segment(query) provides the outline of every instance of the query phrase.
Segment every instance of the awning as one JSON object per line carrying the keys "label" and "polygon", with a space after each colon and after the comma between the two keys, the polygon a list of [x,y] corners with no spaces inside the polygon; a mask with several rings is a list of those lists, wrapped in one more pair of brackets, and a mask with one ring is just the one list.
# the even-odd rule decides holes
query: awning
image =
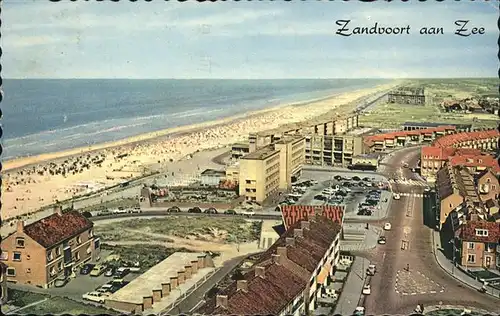
{"label": "awning", "polygon": [[330,271],[331,271],[331,265],[327,263],[321,270],[317,278],[317,283],[320,284],[324,284],[325,281],[328,276]]}

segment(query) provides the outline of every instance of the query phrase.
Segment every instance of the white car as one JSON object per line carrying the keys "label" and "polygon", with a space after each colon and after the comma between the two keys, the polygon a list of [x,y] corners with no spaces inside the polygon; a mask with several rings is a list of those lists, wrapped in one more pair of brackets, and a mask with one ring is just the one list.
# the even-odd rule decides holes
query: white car
{"label": "white car", "polygon": [[363,316],[365,312],[365,308],[361,306],[357,306],[353,314],[356,316]]}
{"label": "white car", "polygon": [[366,285],[363,287],[362,294],[365,295],[370,295],[371,293],[371,289],[370,285]]}
{"label": "white car", "polygon": [[105,302],[105,298],[106,300],[109,296],[109,295],[105,293],[102,293],[95,291],[81,295],[83,299],[95,302],[101,303],[101,304]]}
{"label": "white car", "polygon": [[366,274],[370,276],[374,276],[376,272],[376,266],[374,264],[370,264],[367,269]]}
{"label": "white car", "polygon": [[387,230],[391,230],[392,227],[390,223],[385,223],[384,226],[384,230],[389,231]]}
{"label": "white car", "polygon": [[255,215],[255,212],[252,210],[243,210],[240,212],[239,213],[245,216],[251,216]]}
{"label": "white car", "polygon": [[393,196],[394,200],[400,200],[401,197],[400,196],[398,193],[395,193]]}

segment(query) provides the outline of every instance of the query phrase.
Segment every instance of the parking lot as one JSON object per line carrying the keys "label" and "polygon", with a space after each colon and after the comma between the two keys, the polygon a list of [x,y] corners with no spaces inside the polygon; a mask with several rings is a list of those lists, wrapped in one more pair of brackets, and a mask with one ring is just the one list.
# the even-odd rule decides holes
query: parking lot
{"label": "parking lot", "polygon": [[376,220],[386,217],[388,208],[392,198],[392,194],[388,189],[388,181],[382,176],[374,173],[317,171],[305,170],[301,178],[293,187],[291,192],[284,199],[283,204],[328,205],[341,205],[345,206],[346,214],[346,218],[359,220],[370,219]]}

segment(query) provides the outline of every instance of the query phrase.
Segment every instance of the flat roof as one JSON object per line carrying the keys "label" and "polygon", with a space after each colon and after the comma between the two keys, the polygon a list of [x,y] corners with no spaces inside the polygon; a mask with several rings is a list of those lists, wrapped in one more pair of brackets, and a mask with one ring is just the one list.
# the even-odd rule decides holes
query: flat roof
{"label": "flat roof", "polygon": [[282,144],[293,143],[297,143],[305,139],[305,137],[300,135],[295,136],[289,135],[287,135],[278,140],[279,141],[274,142],[274,144]]}
{"label": "flat roof", "polygon": [[236,147],[237,148],[249,148],[249,144],[247,143],[234,143],[236,144],[232,144],[232,148]]}
{"label": "flat roof", "polygon": [[470,127],[473,125],[471,124],[461,124],[443,123],[423,122],[405,122],[404,121],[403,126],[414,126],[433,127],[446,126],[465,127]]}
{"label": "flat roof", "polygon": [[107,298],[110,300],[134,303],[139,304],[143,304],[143,297],[149,297],[153,295],[153,290],[162,290],[162,283],[170,283],[170,277],[177,277],[179,271],[184,271],[186,265],[190,265],[192,260],[193,261],[197,260],[199,256],[206,256],[206,254],[201,252],[196,253],[176,252],[144,273],[116,292]]}
{"label": "flat roof", "polygon": [[264,160],[270,157],[279,152],[279,151],[275,149],[273,145],[269,145],[259,149],[254,152],[250,153],[246,155],[239,159],[250,160]]}
{"label": "flat roof", "polygon": [[211,169],[207,169],[205,170],[200,174],[203,175],[225,175],[225,171],[221,170]]}

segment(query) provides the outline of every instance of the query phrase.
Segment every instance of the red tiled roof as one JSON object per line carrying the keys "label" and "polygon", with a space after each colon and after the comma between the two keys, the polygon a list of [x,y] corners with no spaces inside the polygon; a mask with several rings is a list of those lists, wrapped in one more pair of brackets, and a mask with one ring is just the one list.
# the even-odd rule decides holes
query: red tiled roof
{"label": "red tiled roof", "polygon": [[[494,243],[498,243],[500,239],[500,223],[478,220],[480,221],[470,221],[462,225],[459,230],[459,238],[464,241],[477,242]],[[488,236],[476,236],[476,229],[484,229],[488,230]]]}
{"label": "red tiled roof", "polygon": [[84,231],[93,227],[93,223],[77,211],[71,211],[63,214],[62,216],[56,213],[24,227],[24,232],[35,241],[46,248],[49,248],[66,240]]}
{"label": "red tiled roof", "polygon": [[499,173],[500,169],[498,162],[492,155],[455,155],[450,157],[449,158],[449,162],[451,166],[480,167],[492,168],[494,173]]}
{"label": "red tiled roof", "polygon": [[285,228],[291,227],[293,225],[298,221],[302,220],[306,220],[310,217],[312,217],[316,214],[321,213],[329,219],[335,222],[342,223],[342,221],[344,210],[344,206],[337,206],[325,205],[321,206],[301,205],[282,205],[280,207]]}
{"label": "red tiled roof", "polygon": [[447,135],[439,138],[434,141],[433,146],[440,147],[451,147],[459,144],[465,142],[475,140],[480,140],[496,138],[500,137],[500,132],[496,129],[490,129],[492,130],[481,131],[465,132]]}
{"label": "red tiled roof", "polygon": [[[210,298],[195,313],[226,315],[232,314],[269,315],[277,315],[294,299],[305,289],[313,272],[328,249],[340,231],[340,225],[323,216],[311,216],[309,223],[309,229],[303,229],[303,237],[294,237],[294,245],[286,245],[286,238],[293,237],[295,228],[300,228],[301,222],[297,221],[260,257],[251,270],[244,274],[244,278],[247,282],[247,291],[238,291],[236,280],[217,294],[221,295],[227,295],[228,308],[216,307],[216,297]],[[277,253],[277,247],[286,247],[287,259],[308,272],[300,271],[294,268],[290,264],[285,265],[273,263],[272,255]],[[265,272],[263,278],[256,275],[255,266],[263,267]]]}

